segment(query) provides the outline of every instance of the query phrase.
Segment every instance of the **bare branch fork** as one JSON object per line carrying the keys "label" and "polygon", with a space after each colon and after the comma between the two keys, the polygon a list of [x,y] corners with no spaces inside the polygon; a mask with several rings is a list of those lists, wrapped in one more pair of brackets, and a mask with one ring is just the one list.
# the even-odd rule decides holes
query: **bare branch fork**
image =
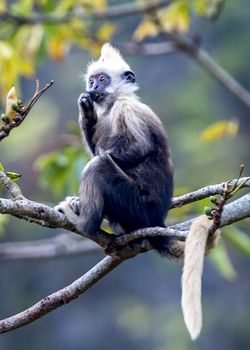
{"label": "bare branch fork", "polygon": [[22,102],[20,103],[21,107],[17,110],[16,115],[13,120],[9,123],[5,125],[0,125],[0,142],[6,137],[10,134],[11,130],[19,126],[24,120],[25,119],[32,108],[41,96],[53,85],[54,81],[52,80],[47,84],[46,84],[44,88],[40,89],[40,87],[39,80],[36,80],[36,88],[35,92],[33,96],[26,106],[23,106]]}

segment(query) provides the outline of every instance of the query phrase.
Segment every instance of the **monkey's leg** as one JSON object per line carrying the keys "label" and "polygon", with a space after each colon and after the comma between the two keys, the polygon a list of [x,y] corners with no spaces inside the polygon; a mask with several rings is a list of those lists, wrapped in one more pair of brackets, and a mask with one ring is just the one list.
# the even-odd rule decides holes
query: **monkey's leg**
{"label": "monkey's leg", "polygon": [[79,194],[80,200],[79,210],[80,212],[78,224],[79,229],[83,232],[87,232],[89,234],[96,234],[100,227],[103,217],[104,201],[105,191],[107,186],[108,180],[108,175],[105,162],[99,156],[95,156],[86,166],[83,171],[81,179]]}

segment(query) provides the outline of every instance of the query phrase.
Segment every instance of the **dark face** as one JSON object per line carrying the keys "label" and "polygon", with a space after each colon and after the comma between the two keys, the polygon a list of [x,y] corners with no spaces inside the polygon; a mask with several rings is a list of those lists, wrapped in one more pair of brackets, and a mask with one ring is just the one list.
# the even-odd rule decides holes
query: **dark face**
{"label": "dark face", "polygon": [[91,96],[92,100],[96,102],[101,102],[104,100],[107,93],[106,92],[106,88],[110,85],[111,81],[111,80],[110,76],[104,73],[100,73],[89,77],[88,85],[88,92]]}

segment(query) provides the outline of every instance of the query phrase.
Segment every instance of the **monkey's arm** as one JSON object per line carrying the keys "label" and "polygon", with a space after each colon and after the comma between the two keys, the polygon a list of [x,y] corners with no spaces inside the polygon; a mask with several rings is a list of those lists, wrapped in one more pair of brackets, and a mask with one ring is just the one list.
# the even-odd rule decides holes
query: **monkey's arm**
{"label": "monkey's arm", "polygon": [[95,144],[93,141],[94,128],[97,121],[97,117],[96,114],[90,94],[85,92],[79,96],[78,102],[79,112],[79,125],[83,135],[86,143],[92,155],[96,154],[95,153]]}

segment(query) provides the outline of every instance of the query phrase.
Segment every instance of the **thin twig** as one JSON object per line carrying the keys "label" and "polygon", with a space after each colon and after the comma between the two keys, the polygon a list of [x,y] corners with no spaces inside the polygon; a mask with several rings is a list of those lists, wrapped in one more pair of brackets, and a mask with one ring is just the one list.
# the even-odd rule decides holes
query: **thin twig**
{"label": "thin twig", "polygon": [[39,89],[39,82],[40,81],[36,80],[36,89],[34,94],[30,101],[28,102],[27,106],[22,107],[16,114],[16,116],[13,121],[12,121],[8,124],[6,124],[5,129],[5,130],[0,131],[0,142],[10,134],[11,130],[19,126],[24,120],[25,119],[32,108],[37,101],[43,94],[46,91],[54,84],[53,80],[50,81],[50,83],[46,84],[45,87],[40,90]]}
{"label": "thin twig", "polygon": [[[222,193],[224,188],[225,182],[221,182],[223,183],[212,185],[210,185],[200,189],[183,195],[178,197],[174,197],[172,200],[172,208],[177,208],[200,200],[211,196],[216,194],[220,194]],[[243,178],[229,180],[230,184],[232,184],[232,186],[238,181],[241,183],[243,183],[243,187],[250,187],[250,179],[247,177],[241,177]]]}

